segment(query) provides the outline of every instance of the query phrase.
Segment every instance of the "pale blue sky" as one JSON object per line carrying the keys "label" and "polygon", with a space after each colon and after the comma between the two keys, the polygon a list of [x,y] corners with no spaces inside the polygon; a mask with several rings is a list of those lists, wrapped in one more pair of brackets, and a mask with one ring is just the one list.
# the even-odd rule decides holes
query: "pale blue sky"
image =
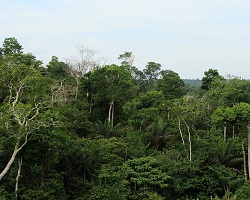
{"label": "pale blue sky", "polygon": [[0,43],[7,37],[14,37],[22,44],[25,52],[31,52],[46,64],[50,61],[52,56],[57,56],[61,60],[77,55],[76,46],[82,45],[97,51],[97,58],[105,57],[107,65],[113,63],[119,64],[117,57],[125,51],[132,51],[136,58],[134,65],[142,70],[148,62],[156,62],[161,64],[163,69],[170,69],[176,72],[183,78],[202,78],[205,71],[211,68],[217,69],[221,75],[225,76],[228,74],[250,79],[250,0],[128,0],[124,1],[110,0],[38,0],[0,0]]}

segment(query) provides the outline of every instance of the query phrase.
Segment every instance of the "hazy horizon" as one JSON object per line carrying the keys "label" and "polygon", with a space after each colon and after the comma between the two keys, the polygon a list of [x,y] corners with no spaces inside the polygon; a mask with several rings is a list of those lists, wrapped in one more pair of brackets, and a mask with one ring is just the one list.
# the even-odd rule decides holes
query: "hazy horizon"
{"label": "hazy horizon", "polygon": [[52,56],[56,56],[61,60],[77,55],[76,47],[81,45],[97,51],[96,57],[105,59],[107,64],[119,64],[118,56],[126,51],[130,51],[134,53],[136,59],[134,65],[140,69],[144,68],[148,62],[160,63],[163,69],[170,69],[178,73],[182,79],[201,79],[208,68],[217,69],[222,76],[232,75],[246,79],[250,78],[248,67],[250,63],[250,25],[250,14],[248,10],[250,2],[246,0],[235,1],[231,0],[210,1],[206,0],[201,1],[193,0],[188,1],[180,0],[169,0],[165,1],[159,0],[142,0],[121,2],[112,0],[75,1],[63,0],[38,1],[24,0],[0,0],[0,21],[1,27],[0,40],[1,44],[6,37],[15,37],[22,45],[25,52],[30,52],[46,64],[51,60]]}

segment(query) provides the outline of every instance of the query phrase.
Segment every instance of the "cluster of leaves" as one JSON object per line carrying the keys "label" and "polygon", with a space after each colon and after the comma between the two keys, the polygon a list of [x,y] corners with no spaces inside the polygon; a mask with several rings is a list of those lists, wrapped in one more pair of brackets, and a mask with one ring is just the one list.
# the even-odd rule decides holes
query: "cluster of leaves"
{"label": "cluster of leaves", "polygon": [[142,71],[133,66],[134,56],[130,51],[120,55],[121,65],[94,66],[90,71],[82,69],[85,73],[77,73],[76,69],[54,56],[46,67],[31,54],[23,54],[22,47],[15,38],[6,38],[0,50],[0,191],[0,199],[74,199],[78,200],[147,199],[155,200],[174,199],[247,199],[249,195],[249,167],[248,136],[250,129],[250,82],[236,77],[226,79],[220,76],[217,70],[211,69],[204,73],[201,86],[188,86],[173,70],[161,70],[161,65],[150,61]]}

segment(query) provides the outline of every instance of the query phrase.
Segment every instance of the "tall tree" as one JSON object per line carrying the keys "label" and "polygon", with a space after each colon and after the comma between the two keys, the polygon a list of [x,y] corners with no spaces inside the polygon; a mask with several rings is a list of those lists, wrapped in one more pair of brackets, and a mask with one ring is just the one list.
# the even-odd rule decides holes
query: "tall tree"
{"label": "tall tree", "polygon": [[241,126],[244,129],[242,130],[246,130],[248,134],[247,133],[248,137],[247,136],[248,140],[248,178],[250,178],[250,104],[246,103],[239,103],[232,108],[236,116],[236,124]]}
{"label": "tall tree", "polygon": [[125,51],[124,54],[119,55],[118,59],[121,60],[121,65],[126,66],[129,70],[133,65],[133,63],[135,59],[135,57],[132,52],[129,52]]}
{"label": "tall tree", "polygon": [[121,106],[127,99],[131,98],[136,88],[134,87],[131,72],[123,66],[111,65],[107,65],[101,68],[97,68],[87,74],[83,77],[82,82],[83,83],[82,87],[83,91],[81,92],[88,95],[86,96],[91,98],[90,103],[92,104],[99,105],[103,104],[108,105],[108,115],[106,119],[113,125],[114,118],[115,114],[115,104],[119,105]]}
{"label": "tall tree", "polygon": [[59,79],[59,81],[66,79],[68,79],[70,76],[67,66],[67,64],[65,62],[59,61],[58,57],[54,56],[53,55],[51,60],[46,67],[47,67],[47,70],[53,78],[58,79]]}
{"label": "tall tree", "polygon": [[159,82],[158,86],[159,90],[163,92],[163,94],[167,100],[173,100],[173,99],[182,97],[184,94],[184,88],[185,84],[184,84],[183,80],[181,80],[179,75],[175,72],[171,70],[164,70],[160,73],[162,74],[162,79],[159,80]]}
{"label": "tall tree", "polygon": [[161,68],[161,64],[153,62],[148,62],[148,64],[147,64],[145,69],[143,69],[143,71],[145,75],[147,80],[157,79],[159,77]]}
{"label": "tall tree", "polygon": [[74,95],[74,87],[71,85],[74,85],[74,80],[69,72],[67,64],[65,62],[59,61],[57,57],[53,55],[51,60],[46,67],[47,67],[47,71],[49,76],[53,79],[54,84],[52,88],[51,87],[52,95],[52,101],[59,102],[63,102],[65,103],[70,99],[68,98]]}
{"label": "tall tree", "polygon": [[2,47],[0,49],[0,56],[6,55],[10,54],[23,53],[22,51],[23,49],[22,45],[18,42],[16,38],[12,37],[8,38],[6,38],[3,43]]}
{"label": "tall tree", "polygon": [[18,65],[9,63],[7,64],[0,65],[0,76],[3,81],[3,86],[8,89],[8,93],[4,101],[0,106],[1,114],[1,127],[6,136],[13,139],[12,144],[14,145],[11,157],[6,165],[0,174],[0,181],[9,170],[15,159],[18,153],[27,143],[30,136],[35,130],[40,128],[41,126],[45,126],[49,120],[47,122],[43,121],[41,116],[46,115],[46,111],[49,105],[49,101],[50,99],[47,92],[49,90],[47,86],[50,82],[44,77],[43,77],[39,70],[37,70],[32,66],[23,65]]}
{"label": "tall tree", "polygon": [[85,74],[90,71],[94,68],[100,65],[100,60],[95,59],[95,57],[96,51],[92,49],[87,48],[83,46],[78,46],[77,48],[79,56],[75,58],[67,59],[66,60],[67,67],[70,74],[74,79],[76,84],[75,89],[75,99],[77,99],[78,95],[79,83],[79,79]]}
{"label": "tall tree", "polygon": [[210,90],[206,92],[205,97],[206,97],[208,101],[210,101],[213,106],[213,107],[222,106],[227,106],[231,107],[241,102],[250,103],[250,81],[235,77],[235,78],[225,80],[216,78],[214,79],[212,85],[214,86]]}
{"label": "tall tree", "polygon": [[202,79],[202,83],[201,88],[202,89],[206,91],[210,90],[212,87],[212,81],[213,81],[215,77],[222,78],[219,73],[216,69],[209,69],[209,70],[204,72],[204,76],[205,75]]}

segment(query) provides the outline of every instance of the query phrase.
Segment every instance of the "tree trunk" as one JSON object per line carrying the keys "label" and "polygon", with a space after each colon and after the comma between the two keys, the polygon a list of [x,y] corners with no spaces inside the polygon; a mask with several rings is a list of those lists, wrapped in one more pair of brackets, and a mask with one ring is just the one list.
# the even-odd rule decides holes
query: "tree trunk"
{"label": "tree trunk", "polygon": [[92,115],[92,110],[93,100],[91,96],[89,111],[91,117]]}
{"label": "tree trunk", "polygon": [[9,169],[13,163],[16,157],[16,156],[20,149],[19,148],[19,138],[18,141],[17,141],[13,152],[11,157],[9,161],[2,172],[1,171],[0,178],[0,182],[2,179],[9,170]]}
{"label": "tree trunk", "polygon": [[9,161],[3,170],[0,175],[0,183],[2,179],[6,174],[8,172],[16,157],[18,152],[27,144],[28,138],[28,134],[26,134],[24,140],[24,141],[20,146],[20,140],[24,137],[20,136],[18,137],[16,142],[15,147],[13,151],[12,155]]}
{"label": "tree trunk", "polygon": [[189,160],[189,158],[187,150],[185,146],[185,142],[183,136],[181,128],[181,122],[179,118],[179,130],[181,137],[184,148],[185,151],[187,155],[187,159]]}
{"label": "tree trunk", "polygon": [[181,129],[181,123],[179,118],[179,130],[181,137],[183,145],[185,145],[185,143]]}
{"label": "tree trunk", "polygon": [[191,163],[192,159],[192,146],[191,137],[190,128],[186,122],[187,121],[183,120],[186,125],[188,133],[189,147],[189,160]]}
{"label": "tree trunk", "polygon": [[135,181],[134,184],[134,195],[136,193],[137,185]]}
{"label": "tree trunk", "polygon": [[[90,97],[90,102],[89,111],[91,117],[92,114],[92,107],[93,103],[92,94],[91,90],[88,89],[86,95],[88,100]],[[90,87],[91,89],[92,87],[92,83]]]}
{"label": "tree trunk", "polygon": [[18,190],[19,180],[21,172],[22,162],[22,158],[23,157],[19,158],[18,163],[19,168],[18,166],[18,172],[16,178],[15,193],[16,199],[18,199]]}
{"label": "tree trunk", "polygon": [[224,141],[226,141],[226,126],[224,126]]}
{"label": "tree trunk", "polygon": [[114,116],[114,105],[115,107],[114,103],[114,99],[113,101],[112,112],[111,121],[111,125],[113,128]]}
{"label": "tree trunk", "polygon": [[75,78],[76,84],[76,90],[75,95],[75,99],[77,99],[78,95],[79,86],[79,82],[78,77]]}
{"label": "tree trunk", "polygon": [[65,87],[66,86],[63,86],[63,90],[64,98],[64,103],[67,103],[67,91]]}
{"label": "tree trunk", "polygon": [[114,99],[112,99],[110,103],[109,110],[108,118],[108,122],[111,123],[112,113],[113,105],[114,103]]}
{"label": "tree trunk", "polygon": [[191,163],[192,159],[192,148],[191,135],[189,126],[187,126],[189,137],[189,160]]}
{"label": "tree trunk", "polygon": [[244,167],[243,165],[244,169],[244,173],[245,181],[247,182],[248,177],[247,176],[246,162],[246,155],[244,147],[244,143],[242,140],[242,149],[243,155]]}
{"label": "tree trunk", "polygon": [[248,132],[248,176],[250,179],[250,126],[247,126]]}

